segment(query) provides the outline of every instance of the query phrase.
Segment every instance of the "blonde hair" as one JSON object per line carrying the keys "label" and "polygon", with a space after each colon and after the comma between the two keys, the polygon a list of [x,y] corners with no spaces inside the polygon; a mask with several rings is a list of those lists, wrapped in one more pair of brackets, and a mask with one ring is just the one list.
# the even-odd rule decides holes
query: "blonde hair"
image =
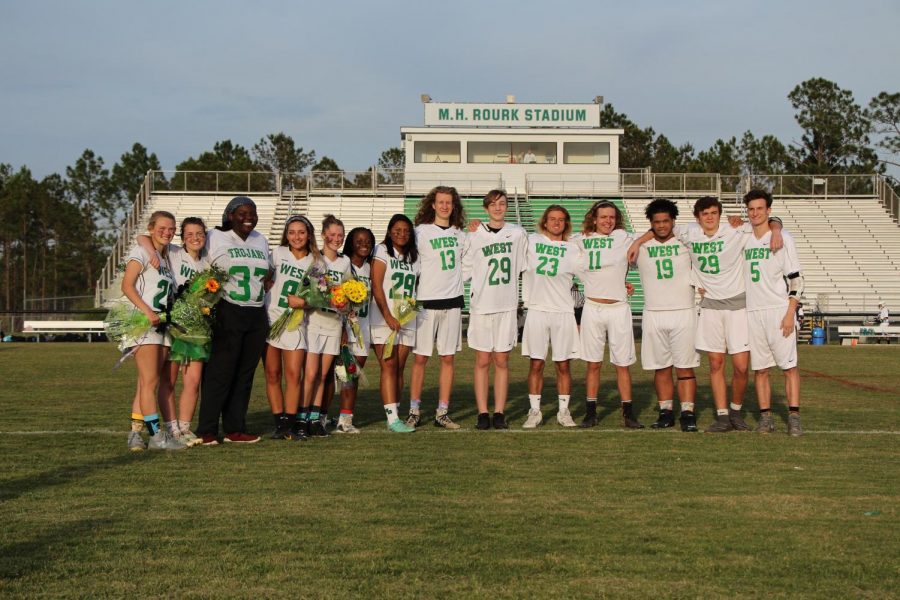
{"label": "blonde hair", "polygon": [[570,214],[566,208],[558,204],[554,204],[547,207],[539,220],[538,227],[541,233],[546,233],[546,226],[550,212],[556,211],[561,212],[565,215],[566,225],[563,234],[563,239],[567,240],[571,234],[572,228],[572,223]]}

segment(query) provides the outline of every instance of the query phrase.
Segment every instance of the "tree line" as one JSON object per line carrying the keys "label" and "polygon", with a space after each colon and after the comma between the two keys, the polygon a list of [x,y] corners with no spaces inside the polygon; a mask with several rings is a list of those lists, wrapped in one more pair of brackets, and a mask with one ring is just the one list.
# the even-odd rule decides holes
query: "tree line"
{"label": "tree line", "polygon": [[[92,296],[95,283],[107,254],[148,170],[162,170],[157,156],[137,142],[108,169],[103,158],[87,148],[63,174],[52,174],[37,181],[26,165],[15,170],[10,164],[0,163],[0,279],[4,287],[0,299],[0,313],[53,307],[48,298]],[[607,103],[601,114],[602,127],[625,129],[620,148],[620,168],[650,168],[659,173],[781,174],[858,174],[885,173],[887,165],[900,166],[900,93],[881,92],[864,107],[857,103],[851,92],[826,79],[812,78],[799,84],[787,95],[802,135],[798,140],[785,142],[770,134],[757,135],[747,130],[742,136],[716,140],[708,149],[697,151],[690,142],[677,146],[651,126],[642,127]],[[267,171],[271,173],[293,173],[342,170],[334,159],[300,147],[284,132],[268,134],[249,149],[230,140],[217,141],[212,149],[177,163],[175,176],[190,171]],[[401,148],[384,150],[378,161],[379,170],[402,169],[405,160]],[[63,305],[67,308],[92,306],[90,297]],[[355,183],[365,185],[369,174],[361,173]],[[162,178],[153,184],[163,189],[171,183]],[[202,186],[211,182],[194,182]]]}

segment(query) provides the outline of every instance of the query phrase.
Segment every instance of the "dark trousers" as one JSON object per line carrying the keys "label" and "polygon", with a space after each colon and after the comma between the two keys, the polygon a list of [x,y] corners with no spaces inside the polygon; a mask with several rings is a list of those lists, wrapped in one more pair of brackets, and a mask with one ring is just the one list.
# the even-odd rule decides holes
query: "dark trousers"
{"label": "dark trousers", "polygon": [[246,416],[249,404],[254,375],[264,349],[268,328],[266,313],[264,307],[242,307],[223,300],[217,304],[213,329],[211,353],[203,373],[197,435],[217,434],[220,415],[225,433],[246,432]]}

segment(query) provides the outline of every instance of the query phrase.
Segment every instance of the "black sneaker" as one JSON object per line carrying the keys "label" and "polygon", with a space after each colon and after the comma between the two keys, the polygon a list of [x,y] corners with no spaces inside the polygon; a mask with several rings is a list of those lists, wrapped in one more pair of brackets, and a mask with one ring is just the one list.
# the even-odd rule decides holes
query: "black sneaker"
{"label": "black sneaker", "polygon": [[675,421],[673,411],[670,409],[660,409],[657,421],[650,425],[652,429],[664,429],[673,427]]}
{"label": "black sneaker", "polygon": [[740,410],[729,409],[729,419],[732,426],[734,430],[739,431],[750,431],[750,426],[743,420]]}
{"label": "black sneaker", "polygon": [[479,430],[489,430],[491,426],[491,421],[489,413],[479,413],[477,418],[476,429]]}
{"label": "black sneaker", "polygon": [[622,424],[623,428],[632,429],[643,429],[644,425],[637,421],[634,417],[632,403],[623,403],[622,414]]}
{"label": "black sneaker", "polygon": [[679,420],[682,432],[698,432],[699,430],[696,423],[696,416],[694,412],[690,411],[685,411],[681,413]]}
{"label": "black sneaker", "polygon": [[327,431],[326,427],[319,419],[315,419],[309,423],[309,437],[330,437],[331,433]]}
{"label": "black sneaker", "polygon": [[492,419],[492,427],[495,429],[510,429],[506,421],[504,413],[494,413]]}
{"label": "black sneaker", "polygon": [[306,430],[307,425],[306,422],[297,421],[290,430],[286,432],[285,439],[296,441],[306,441],[308,437]]}
{"label": "black sneaker", "polygon": [[704,431],[707,433],[724,433],[733,431],[734,427],[732,424],[728,415],[716,415],[716,421]]}

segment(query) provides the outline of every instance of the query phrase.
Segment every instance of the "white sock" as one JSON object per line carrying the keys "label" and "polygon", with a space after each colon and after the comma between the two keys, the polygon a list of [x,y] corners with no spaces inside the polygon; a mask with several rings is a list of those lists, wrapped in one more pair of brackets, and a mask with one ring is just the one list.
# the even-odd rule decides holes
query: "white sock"
{"label": "white sock", "polygon": [[397,413],[397,403],[391,403],[384,405],[384,410],[387,418],[388,424],[392,424],[400,420]]}
{"label": "white sock", "polygon": [[682,412],[686,412],[688,411],[693,412],[694,410],[694,403],[692,402],[682,402],[681,404],[681,408]]}
{"label": "white sock", "polygon": [[742,405],[733,403],[730,403],[730,409],[734,411],[739,411],[742,409]]}
{"label": "white sock", "polygon": [[717,416],[728,416],[728,409],[717,409],[716,412]]}
{"label": "white sock", "polygon": [[560,412],[564,411],[568,411],[570,398],[570,395],[558,395],[559,405],[559,410]]}
{"label": "white sock", "polygon": [[179,430],[183,433],[186,433],[190,431],[190,429],[191,421],[185,421],[179,420],[177,421]]}
{"label": "white sock", "polygon": [[539,411],[540,407],[541,395],[537,394],[529,394],[529,401],[531,410]]}
{"label": "white sock", "polygon": [[673,408],[673,400],[665,400],[659,402],[659,406],[660,410],[672,410]]}
{"label": "white sock", "polygon": [[176,435],[180,434],[180,432],[177,420],[172,420],[174,421],[169,421],[165,422],[168,433],[172,435]]}

